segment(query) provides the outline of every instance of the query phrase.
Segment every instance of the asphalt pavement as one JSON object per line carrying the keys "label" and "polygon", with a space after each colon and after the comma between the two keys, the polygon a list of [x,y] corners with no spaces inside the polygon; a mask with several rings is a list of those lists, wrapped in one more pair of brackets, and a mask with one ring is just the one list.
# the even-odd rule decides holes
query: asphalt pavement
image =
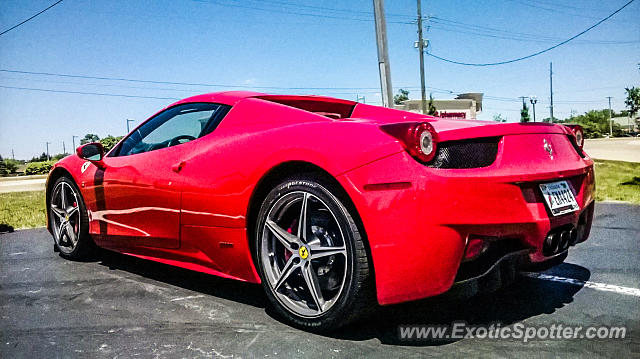
{"label": "asphalt pavement", "polygon": [[[514,284],[493,294],[462,301],[439,298],[381,308],[367,319],[327,335],[307,333],[279,322],[265,306],[266,298],[260,286],[223,279],[113,253],[105,253],[95,261],[73,262],[62,259],[52,251],[52,239],[45,229],[24,230],[0,236],[0,358],[60,358],[80,357],[103,358],[201,358],[344,357],[376,358],[437,356],[474,357],[640,357],[640,206],[605,203],[596,205],[596,217],[590,239],[572,249],[565,263],[545,272],[546,276],[522,277]],[[398,337],[398,324],[449,324],[461,321],[476,325],[498,324],[512,327],[522,325],[539,327],[560,324],[567,326],[625,326],[627,330],[625,339],[606,339],[536,340],[525,343],[512,339],[455,339],[405,342]]]}

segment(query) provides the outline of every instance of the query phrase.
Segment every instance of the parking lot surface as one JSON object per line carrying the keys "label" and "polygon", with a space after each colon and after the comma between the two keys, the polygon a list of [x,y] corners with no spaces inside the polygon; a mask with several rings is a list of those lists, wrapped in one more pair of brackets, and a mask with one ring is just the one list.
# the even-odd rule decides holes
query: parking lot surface
{"label": "parking lot surface", "polygon": [[[367,319],[330,334],[321,335],[304,332],[279,322],[265,306],[266,299],[260,286],[223,279],[113,253],[105,253],[97,261],[83,262],[66,261],[53,252],[51,237],[45,229],[26,230],[0,235],[0,358],[53,358],[57,357],[148,358],[200,357],[204,358],[341,357],[419,357],[437,355],[463,357],[639,357],[640,351],[640,206],[599,202],[590,239],[572,249],[564,263],[547,271],[543,277],[522,276],[515,284],[492,294],[461,302],[438,298],[381,308]],[[519,340],[477,339],[436,340],[408,342],[399,339],[398,326],[404,324],[449,324],[460,321],[480,326],[498,323],[503,326],[548,326],[555,323],[567,326],[625,326],[627,330],[625,339],[587,340],[535,340],[525,343]]]}

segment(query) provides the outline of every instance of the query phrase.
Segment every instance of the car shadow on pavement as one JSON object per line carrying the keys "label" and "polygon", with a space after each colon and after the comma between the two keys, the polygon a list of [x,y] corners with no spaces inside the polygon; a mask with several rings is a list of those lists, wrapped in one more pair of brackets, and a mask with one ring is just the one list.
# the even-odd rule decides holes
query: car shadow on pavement
{"label": "car shadow on pavement", "polygon": [[[337,339],[357,341],[377,339],[383,344],[409,346],[435,346],[448,344],[457,341],[452,339],[411,341],[399,339],[399,325],[430,325],[439,326],[462,322],[472,325],[489,325],[498,323],[503,327],[542,314],[550,314],[574,300],[573,296],[583,287],[574,284],[523,277],[518,277],[513,284],[490,294],[481,295],[466,299],[452,299],[445,295],[412,302],[388,306],[379,307],[364,319],[332,332],[322,334]],[[232,280],[104,250],[99,257],[98,263],[112,270],[120,270],[189,290],[265,309],[267,314],[277,320],[277,315],[265,305],[268,301],[260,285]],[[563,263],[544,272],[546,274],[586,281],[590,278],[590,270],[575,264]]]}
{"label": "car shadow on pavement", "polygon": [[[451,339],[410,341],[400,339],[399,325],[419,325],[450,326],[458,321],[477,326],[487,326],[498,323],[504,327],[541,314],[550,314],[574,300],[573,296],[583,287],[579,285],[522,277],[518,277],[513,284],[490,294],[481,295],[464,300],[447,298],[442,296],[396,305],[382,307],[367,319],[350,325],[330,334],[331,337],[347,340],[361,341],[376,338],[384,344],[410,346],[435,346],[449,344],[456,341]],[[585,281],[590,278],[590,270],[575,264],[564,263],[544,272],[546,274],[560,276]]]}
{"label": "car shadow on pavement", "polygon": [[194,291],[207,295],[218,297],[261,308],[265,307],[267,299],[260,285],[232,280],[169,265],[109,251],[103,250],[99,255],[98,263],[112,270],[121,270],[175,286]]}

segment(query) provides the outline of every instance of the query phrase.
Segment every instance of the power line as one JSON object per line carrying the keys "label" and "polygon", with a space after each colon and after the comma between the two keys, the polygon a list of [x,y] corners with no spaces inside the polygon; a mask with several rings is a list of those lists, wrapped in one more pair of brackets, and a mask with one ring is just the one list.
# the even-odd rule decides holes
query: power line
{"label": "power line", "polygon": [[[490,38],[495,38],[527,42],[533,42],[544,43],[562,41],[562,38],[518,32],[488,27],[465,23],[453,20],[446,19],[434,16],[429,18],[432,24],[431,27],[434,29],[449,32],[461,33]],[[640,42],[636,40],[623,41],[609,40],[576,40],[574,44],[587,44],[591,45],[596,44],[635,44]]]}
{"label": "power line", "polygon": [[[302,16],[306,16],[320,18],[326,18],[344,20],[355,21],[372,22],[374,21],[373,17],[368,17],[364,18],[360,17],[349,17],[314,13],[294,11],[287,11],[283,9],[264,8],[235,3],[225,3],[214,0],[192,0],[197,2],[213,4],[221,6],[232,7],[254,10],[273,13],[297,15]],[[415,23],[411,21],[388,21],[388,23],[403,24],[408,25],[412,25]]]}
{"label": "power line", "polygon": [[[352,94],[355,90],[359,93],[367,94],[380,93],[380,89],[376,87],[272,87],[265,86],[259,87],[240,85],[206,84],[202,83],[198,84],[193,84],[185,82],[175,82],[133,79],[118,77],[104,77],[41,72],[0,69],[0,72],[4,72],[22,74],[77,78],[82,79],[93,79],[113,81],[138,82],[157,84],[190,85],[196,85],[206,87],[226,87],[231,88],[236,87],[257,88],[283,90],[318,90],[326,93],[339,94]],[[34,81],[50,83],[65,84],[84,86],[96,86],[165,91],[194,92],[200,93],[203,89],[187,88],[181,89],[175,88],[131,86],[115,84],[83,83],[77,82],[45,80],[39,79]],[[4,85],[0,88],[53,92],[92,95],[123,97],[177,100],[179,98],[171,97],[143,96],[133,95],[66,90],[46,89]],[[495,96],[485,94],[483,99],[504,102],[521,102],[518,98],[513,97]],[[461,93],[462,91],[447,89],[437,87],[427,86],[430,92],[445,94],[452,94]],[[575,101],[554,101],[554,103],[565,104],[586,104],[603,102],[600,100],[577,100]],[[420,86],[395,86],[402,89],[415,90],[420,89]],[[609,89],[618,87],[611,86],[589,89],[583,91],[594,90]],[[5,77],[6,79],[19,80],[24,80],[17,78]],[[350,90],[350,92],[338,92]]]}
{"label": "power line", "polygon": [[371,89],[377,89],[377,87],[289,87],[267,86],[238,85],[230,84],[196,83],[185,82],[163,81],[134,79],[119,77],[112,77],[98,76],[82,75],[58,73],[42,72],[27,71],[4,69],[0,69],[0,72],[35,75],[49,76],[71,78],[92,79],[96,80],[117,81],[141,83],[189,86],[215,87],[253,89],[269,89],[292,90],[323,90],[327,89],[348,90]]}
{"label": "power line", "polygon": [[[515,2],[528,7],[539,9],[553,13],[571,16],[574,17],[578,17],[590,19],[598,19],[598,17],[575,13],[576,12],[568,12],[565,10],[560,10],[554,7],[549,4],[541,4],[545,6],[541,6],[540,4],[531,4],[531,2],[518,0],[509,0]],[[578,9],[581,13],[585,11],[585,9]]]}
{"label": "power line", "polygon": [[62,2],[64,0],[59,0],[48,7],[39,12],[25,20],[2,32],[0,33],[0,37],[1,36],[10,31],[22,25],[31,20],[50,9]]}
{"label": "power line", "polygon": [[[86,79],[140,83],[186,86],[214,87],[221,88],[263,89],[266,90],[349,90],[357,91],[364,90],[379,90],[379,87],[290,87],[268,86],[237,85],[231,84],[195,83],[149,80],[135,79],[120,77],[110,77],[58,73],[14,70],[10,69],[0,69],[0,72],[20,74],[70,78]],[[125,86],[120,85],[117,87],[140,89],[144,89],[176,91],[200,91],[202,90],[190,89],[160,88]],[[434,92],[453,94],[458,92],[452,90],[435,87],[427,87]],[[101,86],[94,83],[84,84],[72,82],[62,82],[56,81],[55,83],[73,84],[82,85],[90,85]],[[418,89],[420,86],[398,86],[404,89]],[[51,81],[38,80],[38,81],[53,82]],[[104,86],[115,86],[108,84]],[[380,91],[373,91],[372,93]]]}
{"label": "power line", "polygon": [[[317,6],[300,4],[283,1],[271,0],[249,0],[255,2],[262,3],[266,2],[286,6],[301,9],[326,10],[332,12],[338,12],[365,15],[373,17],[374,13],[371,11],[361,11],[357,10],[341,9],[329,7]],[[413,20],[415,18],[411,15],[405,14],[397,14],[384,12],[386,17],[400,17]],[[203,1],[201,0],[192,0],[195,1]]]}
{"label": "power line", "polygon": [[[559,3],[556,1],[549,2],[545,1],[537,0],[536,2],[537,4],[541,4],[545,6],[549,6],[551,8],[557,7],[558,8],[564,8],[576,10],[581,11],[596,11],[599,9],[584,7],[578,7]],[[515,0],[510,0],[513,1]]]}
{"label": "power line", "polygon": [[429,52],[427,53],[428,55],[445,62],[461,65],[468,66],[475,66],[479,67],[484,66],[493,66],[506,64],[520,61],[534,57],[552,50],[569,42],[584,34],[594,28],[601,24],[622,10],[635,1],[636,0],[630,0],[624,5],[609,15],[588,28],[570,38],[559,43],[553,46],[526,56],[521,57],[514,59],[497,62],[489,63],[469,63],[447,59],[433,54]]}
{"label": "power line", "polygon": [[143,96],[133,95],[120,94],[104,93],[88,92],[76,91],[62,90],[46,89],[36,88],[20,87],[8,86],[0,85],[0,88],[11,89],[24,90],[46,92],[74,94],[92,95],[114,97],[139,98],[151,99],[174,100],[179,100],[178,98],[166,97]]}
{"label": "power line", "polygon": [[[169,100],[179,100],[180,98],[171,97],[151,96],[133,95],[112,93],[100,92],[91,92],[68,90],[49,89],[28,87],[10,86],[0,85],[0,88],[33,91],[57,93],[75,94],[114,97],[135,98]],[[483,99],[493,101],[516,102],[520,102],[519,98],[502,97],[485,95]],[[554,103],[563,104],[589,104],[602,103],[602,100],[578,100],[576,101],[554,101]],[[447,92],[430,87],[426,87],[434,92],[439,91],[443,93],[453,93],[447,91]],[[360,91],[358,93],[379,93],[379,91],[364,92]],[[401,87],[405,89],[418,89],[418,87]],[[345,92],[344,94],[353,94],[353,92]]]}

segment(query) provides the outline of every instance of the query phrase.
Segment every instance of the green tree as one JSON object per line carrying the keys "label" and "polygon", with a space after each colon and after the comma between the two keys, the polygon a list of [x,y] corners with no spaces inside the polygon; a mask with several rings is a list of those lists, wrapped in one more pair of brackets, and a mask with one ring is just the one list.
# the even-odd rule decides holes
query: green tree
{"label": "green tree", "polygon": [[13,174],[17,172],[18,167],[20,163],[19,161],[11,159],[5,159],[4,161],[5,167],[9,174]]}
{"label": "green tree", "polygon": [[106,153],[107,152],[113,148],[123,137],[124,136],[119,136],[115,137],[111,135],[109,135],[100,140],[100,142],[103,146]]}
{"label": "green tree", "polygon": [[7,171],[6,165],[1,155],[0,158],[0,176],[6,176],[8,173],[8,169]]}
{"label": "green tree", "polygon": [[44,151],[40,156],[35,156],[29,161],[27,162],[38,162],[47,161],[48,159],[47,155]]}
{"label": "green tree", "polygon": [[81,146],[83,144],[95,142],[97,142],[101,139],[95,134],[86,134],[80,141]]}
{"label": "green tree", "polygon": [[530,121],[529,109],[526,103],[527,102],[523,102],[523,106],[521,110],[521,118],[520,122],[525,123]]}
{"label": "green tree", "polygon": [[[599,138],[606,134],[609,134],[609,109],[604,109],[602,110],[592,110],[578,116],[573,117],[571,122],[579,124],[583,127],[585,138]],[[624,134],[620,125],[613,122],[612,127],[613,136],[621,136]]]}
{"label": "green tree", "polygon": [[493,121],[497,122],[501,122],[502,123],[507,122],[507,119],[505,118],[500,114],[495,114],[493,117]]}
{"label": "green tree", "polygon": [[20,162],[12,159],[3,159],[1,155],[0,158],[0,175],[3,176],[16,173]]}
{"label": "green tree", "polygon": [[57,154],[53,156],[52,155],[52,160],[55,162],[59,161],[59,160],[68,156],[70,154],[65,154],[59,153],[61,154]]}
{"label": "green tree", "polygon": [[427,115],[436,116],[437,114],[437,110],[434,104],[434,100],[432,95],[431,92],[429,96],[428,111]]}
{"label": "green tree", "polygon": [[399,105],[403,102],[409,99],[408,94],[409,96],[409,90],[399,89],[399,93],[394,96],[394,104]]}
{"label": "green tree", "polygon": [[629,116],[633,118],[637,114],[640,109],[640,88],[633,87],[629,88],[624,88],[627,94],[627,98],[625,100],[625,104],[628,109]]}

